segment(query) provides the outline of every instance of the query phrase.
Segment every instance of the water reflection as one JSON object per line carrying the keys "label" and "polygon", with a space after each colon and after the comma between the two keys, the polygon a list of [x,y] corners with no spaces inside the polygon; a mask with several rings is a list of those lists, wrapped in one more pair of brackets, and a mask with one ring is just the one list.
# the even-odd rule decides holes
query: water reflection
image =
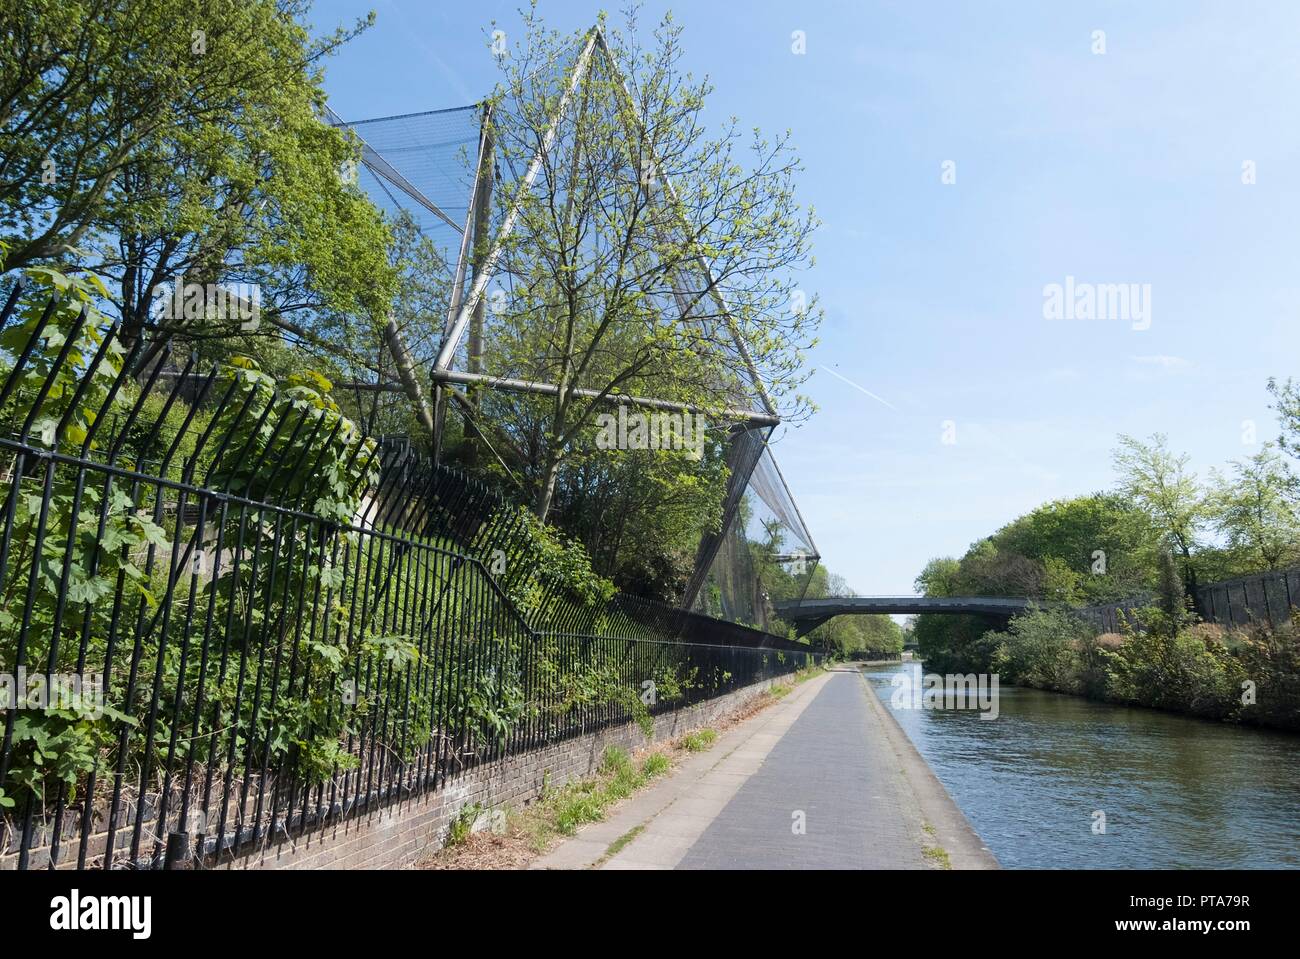
{"label": "water reflection", "polygon": [[[1042,691],[1001,686],[998,719],[981,721],[977,710],[891,710],[987,845],[1006,868],[1280,868],[1300,866],[1300,736],[1232,726],[1141,709],[1120,707]],[[886,707],[891,702],[891,678],[906,666],[873,668],[867,676]],[[1093,834],[1093,813],[1105,812],[1105,834]]]}

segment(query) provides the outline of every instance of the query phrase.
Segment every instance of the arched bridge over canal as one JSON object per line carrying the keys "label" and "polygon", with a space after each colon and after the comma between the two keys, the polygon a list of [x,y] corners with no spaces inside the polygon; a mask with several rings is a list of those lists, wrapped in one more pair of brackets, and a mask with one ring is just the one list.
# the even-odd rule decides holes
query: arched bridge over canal
{"label": "arched bridge over canal", "polygon": [[974,614],[1010,617],[1019,614],[1034,604],[1034,600],[1015,597],[936,597],[914,596],[861,596],[857,597],[837,597],[796,601],[779,601],[774,604],[775,611],[785,621],[795,627],[797,635],[802,636],[835,616],[858,614],[918,614],[923,613]]}

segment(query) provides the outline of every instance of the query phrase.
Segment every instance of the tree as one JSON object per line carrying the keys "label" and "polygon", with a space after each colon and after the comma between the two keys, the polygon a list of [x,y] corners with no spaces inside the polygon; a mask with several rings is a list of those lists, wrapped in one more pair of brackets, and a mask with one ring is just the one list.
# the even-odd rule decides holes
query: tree
{"label": "tree", "polygon": [[871,657],[890,658],[901,656],[904,643],[903,628],[888,615],[865,615],[855,617],[858,623],[864,651]]}
{"label": "tree", "polygon": [[1083,577],[1062,560],[1054,556],[1048,556],[1043,561],[1042,595],[1045,599],[1077,605],[1081,601]]}
{"label": "tree", "polygon": [[1188,599],[1172,553],[1167,551],[1161,554],[1156,607],[1159,617],[1152,617],[1152,629],[1171,639],[1176,638],[1180,630],[1194,619],[1188,608]]}
{"label": "tree", "polygon": [[959,591],[960,562],[956,559],[951,557],[943,557],[930,560],[914,581],[915,588],[921,595],[939,597],[956,595]]}
{"label": "tree", "polygon": [[726,483],[726,471],[719,446],[711,443],[698,463],[664,450],[585,450],[574,454],[552,511],[553,520],[585,545],[595,569],[632,593],[670,602],[678,601],[693,567],[696,549],[702,535],[715,527]]}
{"label": "tree", "polygon": [[808,635],[810,643],[842,657],[857,656],[870,659],[896,658],[901,655],[904,643],[903,629],[889,616],[881,614],[853,614],[835,617],[813,629]]}
{"label": "tree", "polygon": [[388,249],[389,268],[396,279],[396,288],[386,318],[364,315],[359,319],[344,311],[332,312],[313,324],[313,333],[328,340],[325,345],[351,380],[400,386],[401,392],[380,389],[358,398],[359,412],[372,436],[389,433],[432,439],[432,413],[422,379],[436,358],[452,283],[452,267],[443,260],[435,243],[423,233],[410,214],[402,210],[387,224],[393,237]]}
{"label": "tree", "polygon": [[1172,454],[1165,434],[1155,433],[1148,443],[1123,434],[1119,438],[1120,446],[1112,458],[1119,478],[1120,491],[1150,516],[1154,526],[1165,537],[1181,558],[1186,584],[1194,590],[1196,581],[1193,553],[1198,544],[1202,525],[1206,517],[1206,502],[1195,475],[1188,471],[1189,456]]}
{"label": "tree", "polygon": [[[818,316],[814,301],[801,306],[791,273],[807,264],[814,217],[794,202],[793,179],[800,167],[785,137],[770,142],[755,134],[746,147],[734,120],[713,137],[706,134],[700,117],[709,89],[681,71],[680,29],[666,17],[648,39],[638,33],[634,12],[625,33],[564,37],[548,31],[533,12],[525,14],[526,36],[515,54],[503,59],[505,78],[493,101],[493,135],[504,169],[522,170],[540,156],[539,176],[529,189],[521,179],[495,190],[500,219],[517,210],[514,230],[504,241],[497,278],[505,297],[483,331],[488,368],[559,386],[553,399],[497,395],[486,401],[520,450],[538,515],[545,519],[553,507],[563,468],[608,406],[599,399],[615,391],[652,396],[702,408],[711,426],[722,420],[723,407],[760,404],[760,389],[748,377],[747,360],[754,362],[770,401],[791,417],[807,408],[795,391],[803,379],[802,354]],[[554,124],[552,149],[539,151]]]}
{"label": "tree", "polygon": [[1267,389],[1274,399],[1273,409],[1278,413],[1281,429],[1277,446],[1284,452],[1293,457],[1300,457],[1300,385],[1289,378],[1283,382],[1271,377],[1267,383]]}
{"label": "tree", "polygon": [[[918,591],[931,596],[977,595],[1010,596],[1074,604],[1122,600],[1138,595],[1154,585],[1157,549],[1150,519],[1141,510],[1110,493],[1051,502],[1013,520],[991,536],[975,542],[959,561],[950,557],[930,561],[915,582]],[[913,631],[922,656],[937,669],[965,671],[987,669],[1000,640],[997,631],[1006,624],[988,616],[923,614],[916,619]]]}
{"label": "tree", "polygon": [[1044,568],[1042,563],[1020,554],[1000,550],[990,538],[974,544],[960,562],[960,577],[964,592],[971,594],[1018,597],[1041,597],[1044,589]]}
{"label": "tree", "polygon": [[827,582],[827,595],[834,597],[851,597],[856,596],[856,592],[850,587],[846,578],[839,574],[835,573],[828,573]]}
{"label": "tree", "polygon": [[[158,298],[176,282],[255,286],[260,300],[259,335],[279,338],[286,331],[315,348],[348,358],[358,337],[338,317],[381,327],[387,320],[397,280],[388,258],[389,234],[380,214],[345,173],[359,156],[355,143],[319,118],[324,99],[318,62],[369,24],[369,19],[314,40],[306,27],[308,0],[31,0],[0,12],[0,133],[6,145],[0,164],[0,236],[9,246],[6,270],[45,262],[91,272],[107,281],[128,343],[157,315]],[[203,309],[161,322],[191,341],[237,339],[247,344],[253,332]]]}
{"label": "tree", "polygon": [[1050,502],[1016,519],[990,537],[999,552],[1018,554],[1041,562],[1044,567],[1044,598],[1064,599],[1089,604],[1127,599],[1153,587],[1158,543],[1146,514],[1120,497],[1108,492]]}
{"label": "tree", "polygon": [[1295,476],[1272,444],[1266,444],[1254,456],[1232,463],[1232,477],[1212,472],[1213,489],[1209,503],[1212,520],[1230,548],[1244,553],[1253,569],[1278,569],[1295,556],[1300,542],[1300,517],[1290,493],[1295,487]]}

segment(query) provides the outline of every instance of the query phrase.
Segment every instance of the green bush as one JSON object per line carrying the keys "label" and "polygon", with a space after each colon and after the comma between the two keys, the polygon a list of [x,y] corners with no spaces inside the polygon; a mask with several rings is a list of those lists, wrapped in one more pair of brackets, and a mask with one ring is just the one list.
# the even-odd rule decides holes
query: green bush
{"label": "green bush", "polygon": [[1292,621],[1277,629],[1270,629],[1260,626],[1250,630],[1237,647],[1236,652],[1242,667],[1243,680],[1253,683],[1254,702],[1241,706],[1240,717],[1243,721],[1300,731],[1300,613],[1294,613]]}
{"label": "green bush", "polygon": [[1241,683],[1245,676],[1242,664],[1222,644],[1185,630],[1172,637],[1161,631],[1130,632],[1125,642],[1110,657],[1110,697],[1115,700],[1217,719],[1234,718],[1241,707]]}
{"label": "green bush", "polygon": [[528,508],[521,505],[502,506],[503,515],[497,516],[483,526],[484,533],[506,526],[516,531],[517,541],[510,543],[511,561],[502,568],[493,562],[492,550],[497,544],[485,540],[471,544],[471,549],[492,571],[524,618],[540,629],[553,620],[571,620],[575,615],[590,620],[598,616],[616,592],[613,583],[595,573],[585,549],[580,543],[562,538],[557,532],[540,521]]}
{"label": "green bush", "polygon": [[992,659],[992,668],[1004,682],[1072,693],[1082,692],[1083,683],[1083,646],[1093,641],[1095,632],[1085,623],[1062,609],[1038,609],[1014,618],[1006,633],[993,633],[986,636],[985,644],[996,642],[997,646]]}
{"label": "green bush", "polygon": [[997,620],[988,616],[957,614],[920,614],[914,622],[914,635],[918,643],[918,654],[924,661],[928,670],[940,673],[964,673],[987,671],[1001,641],[1000,635],[989,631],[997,627]]}
{"label": "green bush", "polygon": [[682,737],[680,742],[682,747],[691,752],[701,752],[710,748],[717,739],[717,732],[710,728],[705,728],[687,734]]}
{"label": "green bush", "polygon": [[1294,622],[1275,629],[1260,624],[1241,637],[1224,637],[1217,627],[1180,622],[1175,631],[1174,618],[1157,606],[1140,610],[1123,627],[1123,641],[1111,649],[1086,625],[1063,610],[1036,610],[1015,618],[1006,633],[990,632],[984,640],[998,643],[991,665],[1004,682],[1083,695],[1091,698],[1162,709],[1217,720],[1239,721],[1285,729],[1300,729],[1300,623]]}
{"label": "green bush", "polygon": [[642,767],[642,774],[647,779],[653,778],[663,774],[671,767],[671,761],[667,756],[662,753],[651,753],[644,761]]}
{"label": "green bush", "polygon": [[[102,691],[103,711],[92,700],[75,708],[31,708],[15,720],[4,806],[19,799],[43,800],[53,788],[73,800],[91,769],[139,768],[142,781],[181,762],[222,763],[228,729],[251,763],[317,783],[357,761],[341,747],[372,703],[400,695],[400,674],[416,653],[407,639],[380,631],[373,608],[353,633],[348,613],[359,584],[348,584],[330,557],[357,549],[356,537],[324,523],[287,522],[281,515],[250,508],[206,545],[247,556],[258,536],[277,563],[225,565],[204,590],[181,556],[193,548],[186,535],[173,546],[180,500],[165,484],[133,483],[109,474],[84,476],[51,460],[45,467],[49,498],[41,496],[35,475],[21,480],[10,496],[13,519],[6,579],[0,586],[0,671],[13,672],[19,662],[61,674],[101,668],[118,641]],[[36,291],[0,337],[0,350],[12,354],[25,346],[52,291],[64,294],[1,418],[26,417],[83,307],[90,311],[33,424],[32,443],[75,456],[101,415],[124,421],[134,404],[129,389],[109,395],[124,361],[120,344],[110,343],[92,377],[83,375],[102,343],[103,319],[94,309],[103,287],[46,270],[27,271]],[[232,466],[228,479],[255,495],[303,496],[303,508],[326,520],[349,521],[355,514],[368,460],[352,453],[373,447],[327,398],[328,384],[316,379],[277,391],[275,383],[248,366],[222,372],[251,398],[245,424],[257,423],[267,404],[324,422],[316,446],[304,449],[312,429],[291,437],[236,435],[251,451]],[[151,395],[125,438],[125,459],[148,473],[179,433],[182,457],[193,453],[196,430],[179,431],[187,410],[178,400],[156,430],[166,398]],[[207,669],[204,657],[194,654],[197,622],[213,646],[274,663],[270,680],[258,673],[261,694],[250,696],[241,671]],[[427,735],[430,718],[417,707],[384,730],[403,744]],[[299,459],[318,464],[310,477],[295,478],[293,487],[269,489],[269,477]],[[102,451],[113,426],[105,422],[93,448]],[[358,708],[341,710],[346,685]],[[127,696],[127,677],[139,674],[132,697]],[[252,469],[268,446],[265,470]],[[329,596],[331,604],[305,602],[314,596]],[[180,736],[194,728],[220,732]],[[125,743],[126,755],[108,756]],[[296,659],[301,640],[306,662]]]}

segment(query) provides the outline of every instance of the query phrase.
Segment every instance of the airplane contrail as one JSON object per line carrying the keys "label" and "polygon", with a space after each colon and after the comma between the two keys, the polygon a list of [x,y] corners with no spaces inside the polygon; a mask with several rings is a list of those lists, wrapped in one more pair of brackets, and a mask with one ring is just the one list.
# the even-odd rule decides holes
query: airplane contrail
{"label": "airplane contrail", "polygon": [[822,369],[892,410],[898,411],[895,406],[876,394],[868,390],[832,369],[822,366]]}

